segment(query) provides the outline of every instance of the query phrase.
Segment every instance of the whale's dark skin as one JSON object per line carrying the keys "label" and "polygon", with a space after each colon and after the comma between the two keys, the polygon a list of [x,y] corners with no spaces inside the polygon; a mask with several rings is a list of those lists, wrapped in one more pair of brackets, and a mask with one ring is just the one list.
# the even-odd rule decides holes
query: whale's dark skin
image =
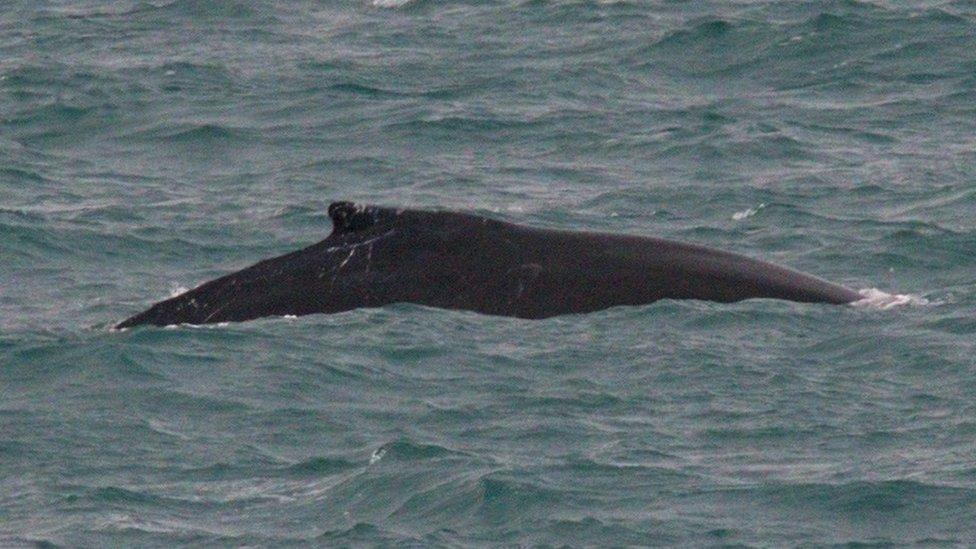
{"label": "whale's dark skin", "polygon": [[687,243],[648,237],[532,228],[465,213],[395,209],[338,202],[328,208],[335,228],[328,238],[309,247],[268,260],[211,281],[171,299],[165,300],[117,325],[117,329],[141,325],[201,324],[254,319],[265,316],[330,313],[402,302],[531,319],[595,311],[619,305],[642,305],[662,299],[694,299],[729,302],[752,298],[772,298],[803,302],[843,304],[862,298],[855,291],[800,272],[744,256]]}

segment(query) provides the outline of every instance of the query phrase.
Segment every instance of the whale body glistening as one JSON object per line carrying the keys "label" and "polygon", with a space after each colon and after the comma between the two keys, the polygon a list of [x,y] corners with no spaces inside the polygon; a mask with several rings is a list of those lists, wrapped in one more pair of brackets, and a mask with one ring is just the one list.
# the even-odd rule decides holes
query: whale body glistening
{"label": "whale body glistening", "polygon": [[201,324],[252,319],[272,315],[300,315],[337,312],[402,302],[523,318],[541,318],[574,313],[585,313],[620,305],[642,305],[662,299],[694,299],[729,302],[752,298],[772,298],[803,302],[843,304],[862,299],[858,292],[801,272],[737,254],[688,243],[650,237],[531,228],[469,213],[388,208],[337,202],[328,207],[334,230],[326,239],[308,247],[258,263],[161,302],[117,325],[117,329],[141,325]]}

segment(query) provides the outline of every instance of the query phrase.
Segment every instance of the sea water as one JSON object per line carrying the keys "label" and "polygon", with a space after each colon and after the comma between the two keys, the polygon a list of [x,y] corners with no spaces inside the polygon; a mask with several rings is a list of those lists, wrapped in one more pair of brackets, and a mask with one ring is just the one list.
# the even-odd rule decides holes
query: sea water
{"label": "sea water", "polygon": [[[0,546],[357,545],[367,546],[941,544],[976,544],[976,6],[966,1],[463,1],[7,0],[0,10]],[[673,301],[532,321],[406,305],[212,326],[109,330],[110,325],[179,290],[317,241],[331,232],[326,207],[333,200],[470,211],[537,227],[653,235],[696,242],[787,265],[862,290],[869,299],[858,308],[757,300],[731,304]]]}

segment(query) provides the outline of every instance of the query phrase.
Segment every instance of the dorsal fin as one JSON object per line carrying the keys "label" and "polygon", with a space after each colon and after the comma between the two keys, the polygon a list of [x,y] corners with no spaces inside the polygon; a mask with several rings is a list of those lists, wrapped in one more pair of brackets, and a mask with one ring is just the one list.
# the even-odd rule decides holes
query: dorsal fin
{"label": "dorsal fin", "polygon": [[395,210],[359,204],[347,201],[340,201],[331,203],[328,209],[328,213],[333,223],[333,233],[341,234],[365,230],[379,223],[390,220],[395,214]]}

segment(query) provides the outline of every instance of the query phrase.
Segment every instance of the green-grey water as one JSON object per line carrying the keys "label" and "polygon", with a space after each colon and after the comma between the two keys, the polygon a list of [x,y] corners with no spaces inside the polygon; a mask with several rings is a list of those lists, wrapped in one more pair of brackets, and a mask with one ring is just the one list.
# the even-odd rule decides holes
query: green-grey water
{"label": "green-grey water", "polygon": [[[684,2],[500,1],[11,1],[0,8],[0,545],[89,546],[345,546],[620,545],[753,546],[910,544],[960,546],[976,543],[976,106],[976,5],[967,1]],[[325,206],[339,198],[395,206],[460,209],[539,227],[645,234],[693,241],[789,265],[856,288],[905,296],[856,308],[755,300],[733,304],[675,301],[532,321],[405,305],[217,326],[109,331],[111,324],[174,292],[322,239],[331,231]]]}

